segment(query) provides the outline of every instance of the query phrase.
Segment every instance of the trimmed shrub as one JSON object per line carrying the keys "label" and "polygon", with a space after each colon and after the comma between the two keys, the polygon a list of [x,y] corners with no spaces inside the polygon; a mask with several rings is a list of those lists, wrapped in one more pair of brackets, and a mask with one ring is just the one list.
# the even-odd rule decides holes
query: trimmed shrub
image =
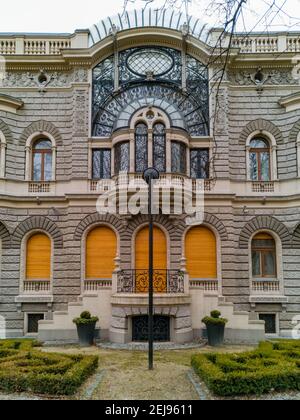
{"label": "trimmed shrub", "polygon": [[202,378],[207,385],[209,389],[217,395],[222,396],[244,395],[251,394],[261,394],[274,391],[300,390],[300,361],[299,342],[295,342],[294,350],[292,342],[268,342],[260,344],[259,348],[255,351],[238,354],[217,354],[213,353],[192,356],[192,365],[197,374]]}
{"label": "trimmed shrub", "polygon": [[39,394],[58,395],[73,395],[77,390],[96,369],[98,365],[98,357],[94,356],[70,355],[51,353],[45,353],[38,351],[34,348],[37,342],[30,340],[4,340],[0,342],[0,390],[8,393],[19,392],[31,392]]}

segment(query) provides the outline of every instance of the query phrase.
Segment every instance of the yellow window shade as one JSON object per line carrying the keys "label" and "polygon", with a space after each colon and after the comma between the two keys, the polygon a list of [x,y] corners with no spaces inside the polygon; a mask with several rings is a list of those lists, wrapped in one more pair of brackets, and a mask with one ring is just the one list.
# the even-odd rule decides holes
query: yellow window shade
{"label": "yellow window shade", "polygon": [[46,235],[41,233],[37,233],[30,237],[27,243],[26,266],[26,280],[50,280],[51,266],[51,242],[50,238]]}
{"label": "yellow window shade", "polygon": [[[144,270],[149,268],[149,231],[148,226],[139,231],[136,237],[135,250],[135,268],[139,270]],[[154,229],[154,269],[167,269],[167,243],[165,235],[162,230],[155,226]]]}
{"label": "yellow window shade", "polygon": [[185,244],[185,253],[187,261],[187,270],[191,279],[217,279],[217,252],[216,239],[214,233],[207,228],[202,226],[190,229],[187,234]]}
{"label": "yellow window shade", "polygon": [[274,239],[271,235],[267,233],[262,232],[258,234],[252,239],[255,240],[274,240]]}
{"label": "yellow window shade", "polygon": [[115,263],[114,259],[116,258],[117,250],[117,240],[116,235],[112,229],[104,226],[93,229],[88,235],[86,242],[86,279],[111,279],[115,267]]}

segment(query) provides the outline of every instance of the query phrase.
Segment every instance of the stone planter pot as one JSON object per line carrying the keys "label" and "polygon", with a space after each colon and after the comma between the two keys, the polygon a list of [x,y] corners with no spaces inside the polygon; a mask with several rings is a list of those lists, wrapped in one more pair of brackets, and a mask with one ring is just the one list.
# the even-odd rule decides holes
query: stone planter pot
{"label": "stone planter pot", "polygon": [[206,326],[207,328],[207,332],[208,344],[213,347],[219,347],[223,345],[224,343],[225,329],[225,325],[219,324],[221,325],[219,325],[210,324]]}
{"label": "stone planter pot", "polygon": [[80,346],[83,347],[87,347],[91,346],[95,344],[95,336],[96,322],[90,322],[92,323],[82,324],[78,324],[77,326],[77,330],[79,341]]}

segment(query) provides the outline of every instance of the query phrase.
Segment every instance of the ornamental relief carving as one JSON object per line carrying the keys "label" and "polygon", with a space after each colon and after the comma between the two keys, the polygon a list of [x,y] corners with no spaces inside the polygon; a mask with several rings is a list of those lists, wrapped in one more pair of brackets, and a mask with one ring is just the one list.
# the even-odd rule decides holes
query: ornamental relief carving
{"label": "ornamental relief carving", "polygon": [[1,82],[0,87],[6,87],[10,88],[14,87],[31,88],[37,88],[42,91],[49,87],[69,87],[73,83],[84,83],[88,81],[88,70],[83,68],[79,68],[71,72],[60,72],[56,71],[52,72],[46,71],[42,69],[36,72],[23,72],[19,71],[15,72],[7,72],[5,78]]}
{"label": "ornamental relief carving", "polygon": [[228,80],[235,84],[247,86],[256,85],[254,86],[271,85],[287,85],[298,84],[298,80],[293,77],[292,69],[284,69],[280,70],[276,69],[262,69],[260,68],[256,70],[251,69],[247,70],[232,72],[228,72]]}

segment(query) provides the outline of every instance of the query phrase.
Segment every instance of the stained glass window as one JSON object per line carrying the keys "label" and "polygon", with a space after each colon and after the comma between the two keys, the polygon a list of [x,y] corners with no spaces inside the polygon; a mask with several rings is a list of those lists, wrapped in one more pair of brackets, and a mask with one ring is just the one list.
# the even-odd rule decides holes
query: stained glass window
{"label": "stained glass window", "polygon": [[273,237],[268,234],[261,233],[255,236],[252,242],[252,267],[253,277],[258,278],[262,278],[269,277],[273,278],[276,277],[276,246]]}
{"label": "stained glass window", "polygon": [[148,129],[147,125],[143,123],[139,123],[136,127],[135,132],[135,160],[136,172],[143,172],[147,169],[148,165]]}
{"label": "stained glass window", "polygon": [[50,181],[52,180],[52,144],[50,140],[46,139],[41,139],[36,142],[33,146],[32,167],[32,175],[33,181],[37,182]]}
{"label": "stained glass window", "polygon": [[111,150],[109,149],[94,149],[93,152],[93,162],[92,175],[93,179],[97,180],[98,179],[109,179],[111,176]]}
{"label": "stained glass window", "polygon": [[186,174],[186,147],[184,143],[178,142],[173,141],[172,144],[171,154],[172,154],[171,158],[172,162],[172,173],[177,173]]}
{"label": "stained glass window", "polygon": [[164,124],[160,123],[158,123],[154,125],[153,130],[153,166],[160,172],[166,172],[166,130]]}
{"label": "stained glass window", "polygon": [[256,181],[270,181],[270,150],[268,142],[264,139],[256,138],[251,141],[250,146],[250,172],[251,180]]}
{"label": "stained glass window", "polygon": [[192,178],[201,179],[208,179],[210,175],[209,172],[209,149],[207,148],[199,148],[197,149],[192,149],[191,152],[190,156],[191,164],[191,176]]}
{"label": "stained glass window", "polygon": [[115,173],[118,174],[121,172],[129,172],[129,155],[130,153],[129,142],[121,142],[123,143],[118,143],[115,147]]}

